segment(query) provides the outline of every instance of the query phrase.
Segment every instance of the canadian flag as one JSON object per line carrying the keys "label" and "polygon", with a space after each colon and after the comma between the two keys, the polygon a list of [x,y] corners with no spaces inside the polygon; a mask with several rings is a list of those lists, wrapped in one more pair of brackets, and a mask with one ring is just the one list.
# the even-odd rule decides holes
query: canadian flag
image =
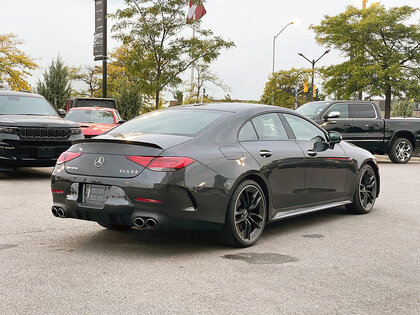
{"label": "canadian flag", "polygon": [[204,6],[201,1],[195,1],[191,0],[189,3],[189,10],[187,14],[187,24],[192,23],[193,20],[198,20],[200,19],[207,13]]}

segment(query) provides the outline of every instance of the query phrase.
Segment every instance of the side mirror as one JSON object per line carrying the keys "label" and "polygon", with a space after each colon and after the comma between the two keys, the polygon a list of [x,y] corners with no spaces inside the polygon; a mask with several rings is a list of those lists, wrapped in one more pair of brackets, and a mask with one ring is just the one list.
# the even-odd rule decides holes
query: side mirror
{"label": "side mirror", "polygon": [[57,111],[60,117],[64,118],[66,115],[66,111],[63,109],[58,109]]}
{"label": "side mirror", "polygon": [[328,114],[326,117],[326,120],[340,118],[340,112],[336,111],[333,111],[329,113]]}
{"label": "side mirror", "polygon": [[340,143],[342,141],[342,137],[340,133],[332,131],[330,132],[329,133],[329,142],[331,145]]}
{"label": "side mirror", "polygon": [[119,122],[118,120],[118,125],[120,125],[126,122],[126,120],[120,120]]}

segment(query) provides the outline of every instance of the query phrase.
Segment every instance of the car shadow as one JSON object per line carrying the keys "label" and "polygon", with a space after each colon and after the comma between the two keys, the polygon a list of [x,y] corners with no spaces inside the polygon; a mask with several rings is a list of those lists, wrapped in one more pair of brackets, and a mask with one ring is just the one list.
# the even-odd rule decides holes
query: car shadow
{"label": "car shadow", "polygon": [[25,179],[35,179],[50,178],[52,173],[53,169],[52,167],[48,167],[46,168],[17,168],[16,170],[4,171],[0,170],[0,180],[4,180]]}
{"label": "car shadow", "polygon": [[[105,229],[74,237],[71,246],[75,248],[73,250],[98,254],[102,254],[123,257],[159,258],[177,256],[186,256],[203,252],[222,253],[245,250],[247,249],[229,247],[217,241],[215,233],[210,231],[163,230],[145,230],[113,231]],[[287,235],[314,228],[324,223],[344,219],[350,215],[344,207],[339,207],[301,216],[287,219],[267,225],[260,242],[265,242],[280,238]],[[68,247],[65,239],[60,240],[56,239],[63,246]],[[258,242],[252,249],[258,251]]]}

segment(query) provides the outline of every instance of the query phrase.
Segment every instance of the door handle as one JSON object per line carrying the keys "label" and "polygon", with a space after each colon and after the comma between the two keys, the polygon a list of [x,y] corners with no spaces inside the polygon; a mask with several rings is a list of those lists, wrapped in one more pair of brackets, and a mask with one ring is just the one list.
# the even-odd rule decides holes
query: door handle
{"label": "door handle", "polygon": [[317,156],[317,152],[311,149],[307,151],[307,154],[311,157],[313,157]]}
{"label": "door handle", "polygon": [[260,156],[263,157],[268,158],[272,156],[272,152],[268,150],[261,150],[260,152]]}

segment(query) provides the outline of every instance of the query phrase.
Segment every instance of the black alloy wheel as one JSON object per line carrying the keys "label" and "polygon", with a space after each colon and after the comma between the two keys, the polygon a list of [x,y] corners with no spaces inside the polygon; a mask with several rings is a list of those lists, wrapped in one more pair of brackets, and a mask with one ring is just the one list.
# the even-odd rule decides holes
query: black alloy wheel
{"label": "black alloy wheel", "polygon": [[255,243],[261,235],[264,229],[266,221],[266,199],[262,189],[257,183],[251,180],[247,180],[238,185],[231,198],[227,211],[225,226],[221,232],[223,240],[228,244],[239,247],[248,247]]}
{"label": "black alloy wheel", "polygon": [[348,208],[351,212],[359,214],[365,214],[370,212],[374,205],[377,197],[377,180],[376,173],[370,165],[365,165],[359,170],[358,180],[353,199],[353,203],[348,206]]}

